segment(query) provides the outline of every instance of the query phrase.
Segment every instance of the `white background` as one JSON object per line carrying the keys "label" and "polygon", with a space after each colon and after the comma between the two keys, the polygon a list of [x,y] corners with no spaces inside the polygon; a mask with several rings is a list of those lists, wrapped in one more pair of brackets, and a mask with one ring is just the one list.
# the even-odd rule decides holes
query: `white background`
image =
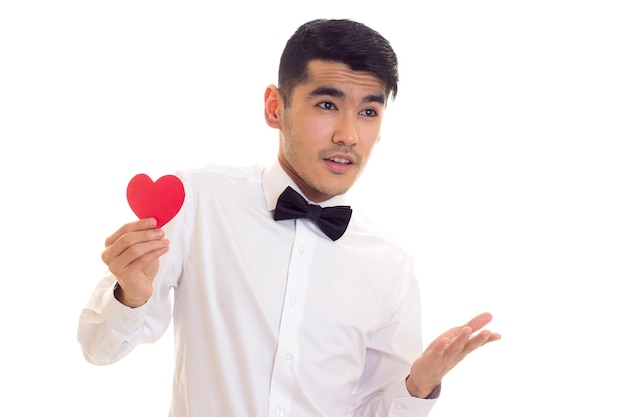
{"label": "white background", "polygon": [[[0,414],[15,416],[167,416],[172,359],[170,334],[155,345],[140,346],[125,360],[103,368],[84,362],[75,336],[78,314],[105,268],[100,259],[105,237],[134,217],[125,200],[125,188],[131,176],[142,171],[154,177],[208,162],[243,164],[268,161],[277,153],[277,132],[264,125],[262,104],[264,88],[276,80],[278,59],[286,40],[303,21],[319,17],[347,17],[364,22],[388,37],[400,58],[399,98],[387,110],[382,138],[366,172],[354,189],[354,198],[366,213],[391,227],[416,256],[423,295],[424,331],[427,340],[485,310],[495,314],[491,329],[502,333],[503,339],[472,354],[446,377],[443,394],[430,416],[624,416],[624,292],[626,236],[626,16],[619,1],[329,1],[219,2],[219,6],[197,1],[24,1],[4,1],[0,7],[0,158],[2,205],[0,383]],[[385,220],[388,200],[401,206],[396,217]]]}

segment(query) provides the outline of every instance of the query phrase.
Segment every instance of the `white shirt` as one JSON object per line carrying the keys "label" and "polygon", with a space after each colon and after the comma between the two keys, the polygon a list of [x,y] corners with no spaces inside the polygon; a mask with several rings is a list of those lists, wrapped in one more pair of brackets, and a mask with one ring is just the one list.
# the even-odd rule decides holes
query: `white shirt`
{"label": "white shirt", "polygon": [[[164,334],[172,317],[176,359],[170,417],[273,417],[426,416],[437,400],[412,398],[404,385],[412,363],[422,351],[419,291],[411,257],[355,209],[347,232],[336,242],[326,237],[310,219],[273,221],[273,212],[278,197],[287,185],[301,192],[277,163],[264,168],[259,166],[243,168],[211,166],[179,173],[187,193],[182,209],[164,229],[171,249],[161,258],[152,296],[144,306],[131,309],[121,304],[112,296],[116,278],[110,274],[102,279],[80,316],[78,335],[86,360],[96,364],[110,364],[126,356],[139,343],[154,342]],[[327,200],[321,206],[346,205],[346,195]]]}

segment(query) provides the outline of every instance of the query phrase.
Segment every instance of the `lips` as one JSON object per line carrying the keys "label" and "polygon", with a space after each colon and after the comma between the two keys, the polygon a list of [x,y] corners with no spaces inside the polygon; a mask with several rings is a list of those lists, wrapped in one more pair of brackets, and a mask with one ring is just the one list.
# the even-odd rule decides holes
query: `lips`
{"label": "lips", "polygon": [[350,164],[353,163],[349,160],[345,158],[338,157],[334,157],[332,158],[328,158],[329,161],[342,164]]}
{"label": "lips", "polygon": [[354,164],[351,160],[344,157],[332,157],[324,159],[325,162],[332,172],[341,174],[346,172],[351,169]]}

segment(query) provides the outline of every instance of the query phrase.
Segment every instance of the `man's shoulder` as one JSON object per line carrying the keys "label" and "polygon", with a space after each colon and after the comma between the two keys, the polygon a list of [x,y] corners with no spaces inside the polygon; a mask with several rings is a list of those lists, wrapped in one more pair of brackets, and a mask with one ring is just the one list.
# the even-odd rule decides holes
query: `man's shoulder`
{"label": "man's shoulder", "polygon": [[221,183],[226,183],[234,181],[242,181],[254,183],[261,183],[261,176],[264,166],[259,164],[240,166],[224,165],[211,163],[202,166],[181,170],[178,173],[179,177],[185,182],[199,186],[203,184],[209,184],[214,186]]}
{"label": "man's shoulder", "polygon": [[381,223],[369,217],[363,212],[353,208],[353,214],[350,223],[353,232],[362,239],[366,239],[377,245],[386,247],[390,250],[408,254],[406,246],[399,238],[398,233],[388,226]]}

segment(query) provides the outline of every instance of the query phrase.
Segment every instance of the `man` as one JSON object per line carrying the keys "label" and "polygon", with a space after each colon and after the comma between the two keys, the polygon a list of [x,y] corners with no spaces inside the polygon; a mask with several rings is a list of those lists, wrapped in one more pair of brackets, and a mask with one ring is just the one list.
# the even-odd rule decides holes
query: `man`
{"label": "man", "polygon": [[[435,403],[443,376],[470,352],[500,336],[482,328],[492,319],[488,312],[446,332],[422,351],[419,292],[411,257],[363,215],[347,207],[347,193],[364,168],[379,137],[384,110],[397,91],[397,56],[383,36],[362,24],[347,20],[316,20],[303,24],[288,41],[280,61],[278,87],[271,85],[265,91],[265,118],[268,125],[279,131],[278,159],[274,165],[236,168],[212,165],[179,173],[187,194],[181,212],[162,229],[155,229],[155,219],[144,219],[126,224],[108,238],[102,258],[112,272],[101,281],[81,315],[78,337],[88,362],[107,365],[124,357],[139,343],[155,341],[165,332],[173,315],[176,361],[170,417],[230,416],[426,416]],[[340,219],[326,219],[327,211],[339,215]]]}

